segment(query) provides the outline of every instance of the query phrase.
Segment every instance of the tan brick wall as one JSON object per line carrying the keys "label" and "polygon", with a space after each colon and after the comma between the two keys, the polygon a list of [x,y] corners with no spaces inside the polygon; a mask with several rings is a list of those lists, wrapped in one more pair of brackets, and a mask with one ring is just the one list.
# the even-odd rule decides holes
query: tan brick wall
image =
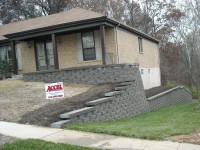
{"label": "tan brick wall", "polygon": [[112,59],[112,63],[115,64],[117,63],[117,59],[116,44],[115,33],[115,29],[113,28],[110,28],[106,29],[106,50],[107,56],[106,56],[108,60],[107,60],[109,64],[109,60]]}
{"label": "tan brick wall", "polygon": [[149,68],[158,68],[160,63],[159,62],[159,58],[158,45],[155,43],[143,38],[142,40],[143,44],[143,54],[139,53],[138,38],[138,36],[131,33],[127,31],[120,29],[118,29],[118,47],[119,53],[120,63],[139,63],[140,67]]}
{"label": "tan brick wall", "polygon": [[[76,34],[72,34],[68,35],[65,35],[60,37],[62,42],[58,43],[58,50],[59,64],[61,69],[63,68],[76,67],[94,65],[101,65],[102,63],[102,59],[98,60],[86,61],[78,62],[77,51]],[[111,29],[106,29],[106,45],[107,53],[113,55],[113,59],[114,63],[116,61],[115,56],[116,58],[116,51],[115,44],[114,29],[112,28],[113,29],[109,28]]]}
{"label": "tan brick wall", "polygon": [[27,42],[23,42],[19,44],[19,48],[21,49],[21,55],[22,59],[21,57],[22,61],[21,59],[22,65],[22,70],[19,70],[19,74],[20,73],[35,72],[36,70],[36,64],[35,57],[34,44],[32,40],[31,42],[31,46],[29,49]]}
{"label": "tan brick wall", "polygon": [[68,35],[65,35],[61,37],[61,40],[60,45],[58,42],[58,51],[59,63],[60,69],[74,67],[86,66],[91,65],[97,65],[102,64],[102,61],[100,60],[88,61],[80,62],[78,61],[77,52],[76,35],[77,34],[72,34]]}

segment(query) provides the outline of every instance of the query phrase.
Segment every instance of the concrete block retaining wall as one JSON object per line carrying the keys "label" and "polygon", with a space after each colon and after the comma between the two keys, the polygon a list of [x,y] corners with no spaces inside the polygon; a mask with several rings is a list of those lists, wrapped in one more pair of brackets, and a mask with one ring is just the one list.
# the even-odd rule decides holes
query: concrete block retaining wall
{"label": "concrete block retaining wall", "polygon": [[117,83],[114,91],[109,93],[105,93],[105,97],[95,100],[86,103],[84,108],[69,112],[60,115],[61,121],[56,122],[51,125],[52,127],[59,128],[66,124],[72,123],[91,122],[95,122],[111,120],[115,119],[128,117],[132,116],[164,107],[170,105],[180,103],[188,103],[192,101],[192,97],[191,93],[182,87],[177,87],[169,90],[147,99],[146,98],[139,70],[139,66],[135,64],[134,65],[126,64],[121,65],[94,66],[78,68],[65,69],[59,70],[30,73],[24,75],[24,80],[29,81],[59,82],[78,83],[94,84],[111,83]]}
{"label": "concrete block retaining wall", "polygon": [[135,78],[135,74],[139,74],[139,68],[138,64],[120,64],[116,65],[99,65],[95,66],[79,67],[63,69],[58,70],[46,71],[37,72],[27,73],[23,75],[23,79],[27,81],[40,81],[53,83],[54,82],[63,82],[74,83],[93,84],[97,84],[114,83],[132,80]]}
{"label": "concrete block retaining wall", "polygon": [[70,118],[71,123],[90,122],[94,122],[110,120],[121,118],[129,117],[135,115],[145,112],[147,107],[147,101],[145,100],[145,96],[144,91],[141,91],[142,87],[140,84],[139,86],[137,81],[131,81],[129,82],[125,82],[130,85],[127,85],[119,84],[119,87],[124,86],[127,88],[124,90],[112,92],[111,94],[107,93],[104,95],[110,95],[106,97],[109,98],[113,98],[101,103],[94,104],[88,103],[86,103],[86,106],[90,106],[96,109],[89,111],[91,112],[84,113],[80,115]]}
{"label": "concrete block retaining wall", "polygon": [[[110,120],[128,117],[147,112],[167,106],[174,104],[183,103],[188,103],[192,102],[192,96],[190,92],[188,91],[183,87],[177,87],[164,92],[150,98],[146,99],[143,93],[139,93],[139,90],[137,90],[138,85],[133,81],[131,81],[118,85],[123,85],[122,87],[126,87],[118,92],[117,90],[117,94],[112,94],[108,97],[103,98],[98,100],[91,101],[85,104],[88,106],[82,109],[79,109],[79,113],[77,115],[77,110],[75,111],[70,112],[61,115],[61,119],[65,119],[65,122],[64,120],[53,123],[51,126],[55,128],[62,128],[64,125],[69,124],[75,123],[92,122],[97,122]],[[125,84],[129,84],[125,86],[124,85]]]}
{"label": "concrete block retaining wall", "polygon": [[191,92],[187,90],[183,87],[176,87],[174,88],[159,94],[151,97],[147,99],[149,110],[153,110],[157,109],[174,104],[183,103],[187,103],[192,102],[192,96]]}

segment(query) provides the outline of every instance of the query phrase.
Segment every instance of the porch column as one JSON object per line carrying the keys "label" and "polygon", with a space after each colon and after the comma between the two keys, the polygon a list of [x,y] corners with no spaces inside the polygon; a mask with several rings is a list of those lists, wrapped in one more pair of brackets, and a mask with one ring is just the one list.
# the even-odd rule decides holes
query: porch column
{"label": "porch column", "polygon": [[51,34],[53,47],[54,59],[54,61],[55,69],[59,69],[59,63],[58,58],[57,45],[56,35],[55,34]]}
{"label": "porch column", "polygon": [[11,50],[12,62],[12,66],[13,72],[16,76],[18,73],[17,65],[16,52],[16,41],[12,40],[14,41],[11,41]]}
{"label": "porch column", "polygon": [[106,52],[105,39],[105,25],[101,25],[100,27],[101,37],[101,43],[102,53],[102,57],[103,65],[106,65]]}

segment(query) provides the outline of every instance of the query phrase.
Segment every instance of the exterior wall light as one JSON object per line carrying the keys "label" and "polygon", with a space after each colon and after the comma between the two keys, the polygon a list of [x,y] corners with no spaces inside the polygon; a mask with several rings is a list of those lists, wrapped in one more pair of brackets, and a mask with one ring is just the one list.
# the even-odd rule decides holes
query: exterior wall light
{"label": "exterior wall light", "polygon": [[29,40],[28,45],[29,50],[31,47],[31,42]]}

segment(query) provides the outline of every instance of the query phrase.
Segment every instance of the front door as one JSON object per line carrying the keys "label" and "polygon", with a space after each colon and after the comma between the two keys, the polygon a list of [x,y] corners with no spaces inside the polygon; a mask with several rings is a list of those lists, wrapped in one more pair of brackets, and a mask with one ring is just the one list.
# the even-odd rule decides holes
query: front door
{"label": "front door", "polygon": [[37,69],[38,71],[49,70],[53,70],[54,68],[54,59],[53,50],[53,46],[51,41],[47,41],[43,42],[36,42],[36,53]]}

